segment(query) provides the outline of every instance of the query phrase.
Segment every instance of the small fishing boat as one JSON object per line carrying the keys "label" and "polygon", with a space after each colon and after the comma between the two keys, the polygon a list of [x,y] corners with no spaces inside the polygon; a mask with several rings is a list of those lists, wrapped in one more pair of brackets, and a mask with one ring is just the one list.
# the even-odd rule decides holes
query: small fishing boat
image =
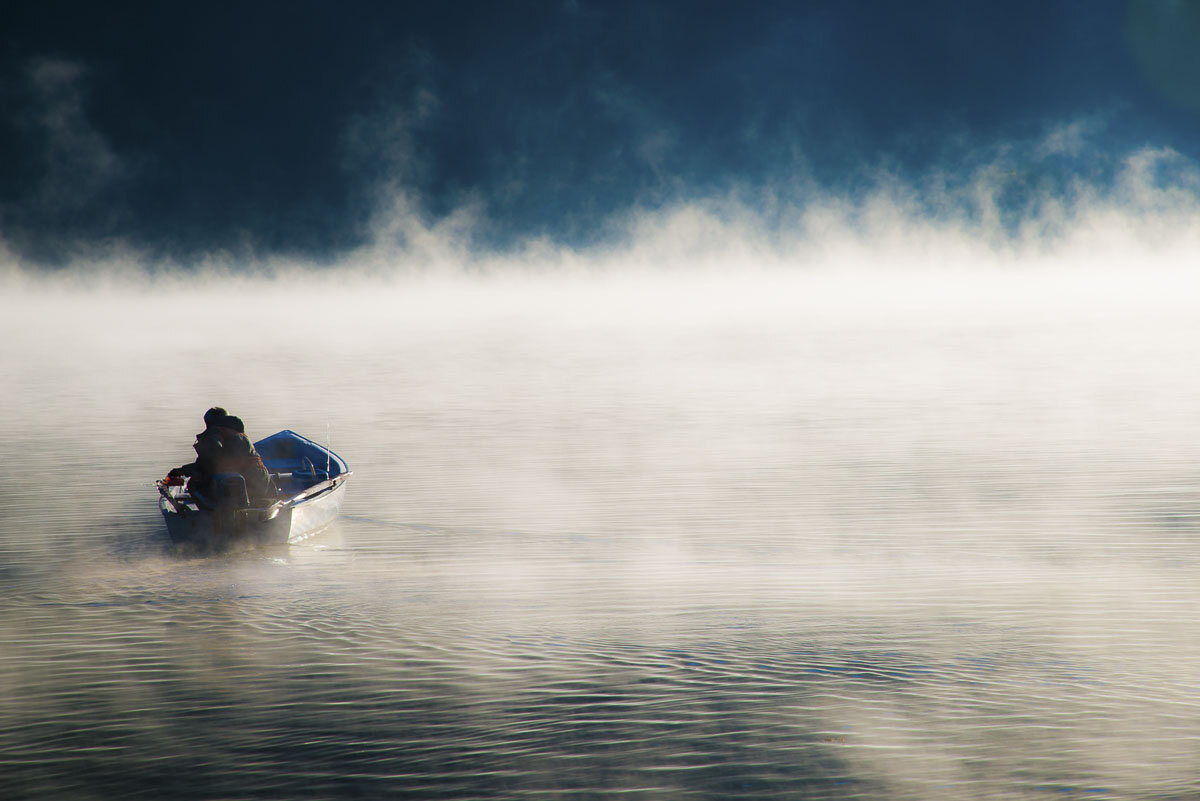
{"label": "small fishing boat", "polygon": [[344,498],[346,481],[352,474],[343,460],[329,449],[290,430],[284,430],[253,444],[271,476],[275,499],[265,504],[251,505],[242,476],[236,473],[217,474],[212,498],[187,490],[182,479],[167,479],[157,482],[160,495],[160,507],[172,542],[212,548],[238,544],[280,545],[302,541],[324,528],[338,516]]}

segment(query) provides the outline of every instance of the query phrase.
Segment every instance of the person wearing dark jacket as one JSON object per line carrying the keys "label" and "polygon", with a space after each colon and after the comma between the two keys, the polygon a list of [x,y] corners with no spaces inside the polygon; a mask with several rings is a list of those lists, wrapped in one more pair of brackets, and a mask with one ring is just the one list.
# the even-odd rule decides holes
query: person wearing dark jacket
{"label": "person wearing dark jacket", "polygon": [[190,479],[188,483],[189,491],[199,490],[202,494],[207,492],[213,475],[217,472],[217,463],[221,450],[221,436],[217,430],[218,424],[229,415],[223,407],[212,407],[204,413],[205,430],[196,435],[193,447],[197,455],[195,461],[169,471],[168,478],[186,477]]}
{"label": "person wearing dark jacket", "polygon": [[212,478],[220,473],[238,473],[245,478],[247,493],[252,503],[269,500],[271,495],[270,474],[244,431],[244,425],[240,418],[230,415],[221,407],[212,407],[204,413],[205,430],[197,434],[193,448],[198,456],[194,462],[172,469],[167,478],[189,477],[188,491],[209,497],[213,491]]}

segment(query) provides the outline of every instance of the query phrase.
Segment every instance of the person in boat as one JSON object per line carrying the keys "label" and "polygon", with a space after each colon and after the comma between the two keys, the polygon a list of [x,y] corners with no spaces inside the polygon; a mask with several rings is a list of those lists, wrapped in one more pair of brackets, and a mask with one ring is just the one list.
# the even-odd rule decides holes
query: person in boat
{"label": "person in boat", "polygon": [[272,499],[271,481],[269,472],[247,435],[242,421],[237,416],[227,415],[219,423],[217,429],[221,437],[221,448],[216,463],[218,473],[240,473],[246,482],[247,493],[252,504]]}
{"label": "person in boat", "polygon": [[217,471],[217,462],[221,449],[221,436],[219,432],[219,424],[229,415],[223,407],[212,407],[204,413],[205,430],[196,435],[193,447],[197,455],[195,461],[170,470],[167,475],[168,479],[184,477],[189,478],[188,487],[189,491],[199,491],[203,494],[208,490],[212,477]]}
{"label": "person in boat", "polygon": [[214,476],[220,473],[240,473],[246,482],[247,493],[252,503],[271,499],[270,475],[246,434],[243,422],[235,416],[229,415],[223,407],[212,407],[204,413],[205,430],[197,434],[193,448],[198,456],[195,461],[169,471],[168,478],[188,477],[188,491],[206,497],[212,497]]}

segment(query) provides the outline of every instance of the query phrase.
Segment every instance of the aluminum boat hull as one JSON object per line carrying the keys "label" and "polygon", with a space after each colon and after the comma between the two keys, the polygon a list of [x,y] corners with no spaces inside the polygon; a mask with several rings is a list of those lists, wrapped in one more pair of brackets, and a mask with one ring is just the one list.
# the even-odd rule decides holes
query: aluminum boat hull
{"label": "aluminum boat hull", "polygon": [[280,490],[278,499],[268,505],[252,507],[211,507],[190,496],[184,487],[159,485],[160,507],[171,540],[178,544],[189,544],[207,548],[220,548],[237,544],[260,545],[281,545],[303,541],[325,528],[338,517],[344,499],[346,482],[351,474],[343,460],[327,448],[286,429],[254,444]]}

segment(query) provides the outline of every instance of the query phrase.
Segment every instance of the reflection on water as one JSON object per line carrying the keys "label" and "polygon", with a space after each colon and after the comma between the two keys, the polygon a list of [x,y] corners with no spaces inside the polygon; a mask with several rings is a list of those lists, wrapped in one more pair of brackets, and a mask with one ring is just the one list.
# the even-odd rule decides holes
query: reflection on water
{"label": "reflection on water", "polygon": [[[1181,306],[1113,295],[1111,306],[1049,306],[1031,290],[988,301],[964,283],[945,306],[914,296],[867,308],[821,282],[742,287],[743,308],[711,286],[678,285],[672,315],[662,287],[641,287],[636,303],[606,285],[574,301],[578,287],[526,291],[406,287],[337,313],[350,294],[307,301],[334,314],[325,337],[264,311],[216,343],[156,336],[168,313],[149,299],[51,300],[5,317],[4,391],[13,422],[0,436],[0,797],[9,798],[745,798],[1154,798],[1195,796],[1199,737],[1200,473],[1194,463],[1200,379],[1193,347],[1200,324]],[[150,482],[186,458],[202,410],[225,403],[259,437],[285,427],[331,442],[355,470],[341,523],[301,546],[197,558],[169,549]],[[70,316],[101,333],[72,338],[45,321]]]}

